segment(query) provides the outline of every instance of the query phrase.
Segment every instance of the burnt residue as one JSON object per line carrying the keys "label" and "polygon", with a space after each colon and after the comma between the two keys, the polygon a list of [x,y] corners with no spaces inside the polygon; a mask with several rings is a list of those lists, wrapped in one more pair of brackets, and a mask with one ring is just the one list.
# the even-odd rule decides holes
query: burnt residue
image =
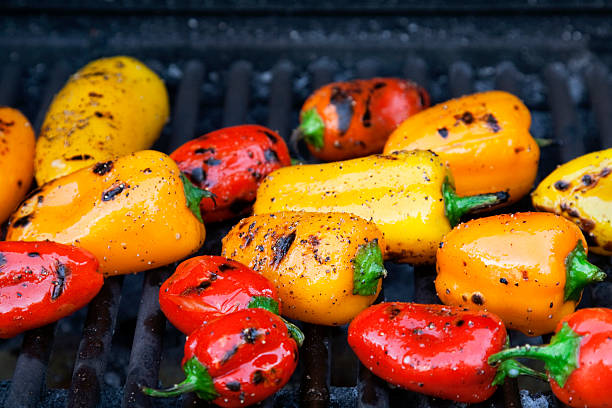
{"label": "burnt residue", "polygon": [[233,380],[235,381],[230,381],[226,383],[226,387],[228,390],[237,392],[240,391],[241,387],[241,386],[240,382]]}
{"label": "burnt residue", "polygon": [[197,154],[204,154],[208,152],[212,153],[210,154],[215,154],[216,152],[216,150],[215,149],[211,147],[212,148],[198,148],[194,150],[194,153]]}
{"label": "burnt residue", "polygon": [[495,133],[499,132],[501,129],[498,122],[496,118],[493,114],[489,113],[490,114],[485,115],[484,119],[487,126]]}
{"label": "burnt residue", "polygon": [[257,385],[261,384],[264,380],[265,379],[263,373],[263,371],[259,370],[257,370],[253,373],[252,384]]}
{"label": "burnt residue", "polygon": [[553,184],[554,188],[558,190],[559,191],[566,191],[570,186],[571,185],[567,182],[562,180],[559,180]]}
{"label": "burnt residue", "polygon": [[224,263],[218,266],[218,270],[221,272],[224,272],[228,270],[233,270],[237,269],[237,267],[229,264],[228,263]]}
{"label": "burnt residue", "polygon": [[206,180],[207,175],[205,171],[200,167],[195,167],[186,175],[190,176],[191,180],[198,185],[202,185]]}
{"label": "burnt residue", "polygon": [[105,162],[100,162],[95,164],[93,168],[93,172],[98,175],[102,176],[106,174],[112,170],[113,166],[113,161],[107,161]]}
{"label": "burnt residue", "polygon": [[610,168],[606,167],[602,169],[599,175],[599,177],[605,177],[609,175],[612,171]]}
{"label": "burnt residue", "polygon": [[473,293],[471,299],[474,304],[479,305],[483,305],[484,303],[484,299],[481,293]]}
{"label": "burnt residue", "polygon": [[271,266],[275,268],[277,267],[286,255],[295,239],[296,235],[295,231],[290,233],[290,234],[280,237],[275,243],[272,247],[272,259]]}
{"label": "burnt residue", "polygon": [[443,138],[447,138],[449,133],[447,128],[446,127],[442,127],[442,128],[437,129],[438,134]]}
{"label": "burnt residue", "polygon": [[426,108],[424,107],[428,106],[427,101],[428,98],[425,95],[425,90],[421,88],[419,88],[417,94],[418,92],[419,100],[421,108]]}
{"label": "burnt residue", "polygon": [[256,170],[252,168],[247,168],[247,170],[251,175],[257,182],[261,180],[263,178],[263,174]]}
{"label": "burnt residue", "polygon": [[508,285],[508,283],[507,279],[503,278],[500,278],[499,282],[505,285]]}
{"label": "burnt residue", "polygon": [[459,327],[460,327],[465,323],[464,320],[459,320],[456,322],[456,326]]}
{"label": "burnt residue", "polygon": [[6,262],[6,257],[4,253],[0,252],[0,268],[4,267],[5,266],[7,261]]}
{"label": "burnt residue", "polygon": [[34,216],[32,214],[28,214],[28,215],[21,217],[17,219],[12,223],[12,227],[17,228],[25,227],[26,226],[30,224],[32,216]]}
{"label": "burnt residue", "polygon": [[101,94],[97,93],[93,91],[92,91],[88,93],[88,96],[96,98],[101,98],[104,96]]}
{"label": "burnt residue", "polygon": [[229,207],[230,211],[235,214],[240,214],[244,212],[251,207],[254,201],[254,200],[235,199]]}
{"label": "burnt residue", "polygon": [[40,257],[40,253],[36,252],[28,252],[28,257],[33,257],[31,258]]}
{"label": "burnt residue", "polygon": [[107,201],[114,200],[116,196],[122,192],[126,187],[130,187],[123,183],[116,183],[107,190],[102,193],[102,201]]}
{"label": "burnt residue", "polygon": [[364,127],[371,127],[371,112],[370,108],[371,100],[371,93],[370,93],[367,98],[365,104],[365,108],[364,113],[362,116],[362,123]]}
{"label": "burnt residue", "polygon": [[571,204],[570,204],[563,202],[565,203],[561,203],[560,208],[562,211],[566,212],[569,216],[573,217],[578,218],[580,217],[580,213],[575,209],[571,207]]}
{"label": "burnt residue", "polygon": [[67,266],[61,262],[57,262],[55,270],[56,279],[53,282],[54,286],[52,292],[51,299],[54,300],[58,298],[63,292],[65,287],[66,282],[66,278],[70,272]]}
{"label": "burnt residue", "polygon": [[582,217],[579,221],[581,229],[586,232],[589,232],[594,230],[596,225],[595,222],[589,219],[583,218]]}
{"label": "burnt residue", "polygon": [[214,158],[210,157],[212,158],[205,159],[204,162],[206,165],[211,166],[216,166],[221,164],[222,162],[222,160]]}
{"label": "burnt residue", "polygon": [[474,121],[474,117],[472,113],[468,111],[465,111],[463,114],[454,116],[456,120],[460,121],[467,125],[472,124]]}
{"label": "burnt residue", "polygon": [[254,344],[261,335],[262,333],[258,330],[256,328],[250,327],[251,328],[246,328],[242,330],[240,335],[242,340],[246,343],[249,344]]}
{"label": "burnt residue", "polygon": [[398,316],[401,311],[399,308],[395,307],[391,307],[389,311],[389,319],[392,320],[396,317]]}
{"label": "burnt residue", "polygon": [[79,154],[66,159],[66,160],[71,161],[76,161],[89,160],[93,159],[93,157],[87,154]]}
{"label": "burnt residue", "polygon": [[267,163],[276,163],[280,162],[279,158],[276,152],[272,149],[268,148],[269,149],[264,150],[264,157]]}
{"label": "burnt residue", "polygon": [[590,186],[593,182],[593,178],[590,175],[586,174],[581,178],[581,182],[586,186]]}
{"label": "burnt residue", "polygon": [[278,141],[278,137],[270,131],[262,130],[261,131],[265,136],[267,136],[270,141],[274,144],[276,144]]}
{"label": "burnt residue", "polygon": [[232,348],[227,351],[222,358],[220,363],[222,365],[226,363],[235,355],[238,350],[239,346],[238,344],[235,344]]}
{"label": "burnt residue", "polygon": [[338,87],[333,87],[331,93],[330,100],[331,104],[335,107],[338,119],[338,131],[343,134],[347,131],[350,125],[352,119],[353,113],[353,98],[345,91]]}

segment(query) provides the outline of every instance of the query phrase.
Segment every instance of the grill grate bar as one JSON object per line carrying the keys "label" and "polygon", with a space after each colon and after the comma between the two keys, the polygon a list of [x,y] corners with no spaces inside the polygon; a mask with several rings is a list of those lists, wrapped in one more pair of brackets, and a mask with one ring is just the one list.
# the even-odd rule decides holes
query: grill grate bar
{"label": "grill grate bar", "polygon": [[0,79],[0,106],[12,106],[15,102],[17,98],[19,81],[21,77],[21,66],[16,63],[10,63],[6,65],[2,71]]}
{"label": "grill grate bar", "polygon": [[600,140],[601,144],[597,148],[607,148],[612,146],[612,102],[610,98],[609,72],[606,66],[600,62],[596,62],[588,68],[585,75],[590,99],[591,107],[595,115],[597,125],[599,129]]}
{"label": "grill grate bar", "polygon": [[286,61],[281,61],[273,68],[272,75],[273,75],[270,87],[270,96],[268,122],[268,127],[276,131],[286,140],[288,140],[291,124],[292,96],[292,84],[294,68],[290,62]]}
{"label": "grill grate bar", "polygon": [[227,87],[225,100],[223,126],[234,126],[246,123],[249,104],[251,75],[252,67],[250,63],[245,61],[238,61],[231,66],[227,79]]}
{"label": "grill grate bar", "polygon": [[304,324],[303,328],[305,336],[305,340],[303,345],[301,354],[304,371],[300,386],[300,394],[301,406],[307,408],[322,408],[329,407],[330,401],[330,395],[328,383],[329,377],[329,352],[327,344],[329,344],[330,328],[328,327],[309,324]]}
{"label": "grill grate bar", "polygon": [[496,89],[508,92],[514,94],[520,98],[519,75],[520,75],[515,66],[512,62],[505,61],[501,63],[497,66],[496,78],[495,85]]}
{"label": "grill grate bar", "polygon": [[473,93],[473,70],[471,66],[465,62],[461,61],[452,64],[449,69],[449,86],[452,97],[458,97],[472,93]]}

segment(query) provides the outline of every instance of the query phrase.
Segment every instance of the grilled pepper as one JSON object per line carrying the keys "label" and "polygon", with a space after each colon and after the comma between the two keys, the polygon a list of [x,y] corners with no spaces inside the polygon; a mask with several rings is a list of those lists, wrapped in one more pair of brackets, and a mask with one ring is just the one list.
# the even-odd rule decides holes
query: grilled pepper
{"label": "grilled pepper", "polygon": [[184,261],[177,268],[174,274],[162,284],[159,294],[159,301],[161,309],[171,323],[185,334],[189,334],[217,317],[251,307],[263,307],[277,314],[280,312],[280,302],[275,288],[272,283],[262,276],[238,262],[219,256],[199,256]]}
{"label": "grilled pepper", "polygon": [[195,391],[199,398],[210,401],[221,407],[238,407],[251,405],[263,400],[283,387],[288,381],[297,366],[298,354],[296,341],[289,335],[287,328],[281,318],[263,309],[246,309],[222,316],[188,336],[185,346],[182,364],[187,378],[183,382],[163,391],[142,388],[147,395],[158,397],[169,397]]}
{"label": "grilled pepper", "polygon": [[509,193],[508,204],[518,200],[530,191],[536,176],[540,152],[536,142],[529,133],[531,119],[529,111],[521,101],[512,94],[499,91],[491,91],[466,96],[439,104],[407,119],[391,134],[384,148],[384,155],[398,150],[429,149],[437,153],[453,174],[457,193],[462,196],[480,194],[492,191],[505,191]]}
{"label": "grilled pepper", "polygon": [[493,314],[440,305],[426,305],[394,302],[377,304],[363,311],[351,322],[348,332],[348,342],[361,362],[376,375],[391,383],[407,389],[441,398],[470,403],[480,402],[489,398],[506,376],[514,377],[520,374],[541,376],[536,372],[511,360],[497,368],[492,367],[486,362],[489,357],[503,348],[507,340],[506,330],[500,319]]}
{"label": "grilled pepper", "polygon": [[612,309],[597,308],[583,309],[563,318],[559,323],[549,345],[539,346],[527,346],[505,350],[490,357],[489,361],[494,364],[517,357],[543,360],[548,373],[549,380],[553,393],[564,403],[571,407],[606,408],[612,407],[612,399],[609,394],[612,387]]}
{"label": "grilled pepper", "polygon": [[612,172],[612,149],[590,153],[575,159],[559,167],[543,180],[532,194],[532,199],[534,207],[540,210],[554,212],[567,218],[579,225],[585,235],[591,251],[595,253],[608,256],[612,255],[612,177],[609,177]]}
{"label": "grilled pepper", "polygon": [[192,209],[199,213],[199,203],[203,193],[185,179],[181,181],[179,168],[167,155],[153,151],[142,151],[113,160],[102,162],[50,182],[31,194],[11,217],[7,235],[7,240],[41,241],[46,240],[79,246],[92,252],[100,262],[100,270],[106,275],[132,273],[154,268],[177,261],[194,252],[203,244],[205,236],[204,226],[188,208],[190,199]]}
{"label": "grilled pepper", "polygon": [[86,305],[99,291],[103,284],[103,276],[98,271],[98,263],[94,256],[83,249],[51,242],[0,242],[0,338],[10,338],[22,332],[49,324],[69,315]]}
{"label": "grilled pepper", "polygon": [[374,302],[381,288],[381,279],[386,273],[382,263],[382,255],[384,246],[383,235],[374,224],[349,214],[333,213],[326,214],[297,212],[283,212],[245,218],[231,230],[223,240],[222,255],[243,263],[264,276],[275,284],[282,302],[284,315],[310,323],[326,325],[341,325],[347,323],[362,310]]}
{"label": "grilled pepper", "polygon": [[167,91],[161,79],[140,61],[126,56],[109,57],[91,62],[74,74],[54,98],[46,114],[36,146],[35,175],[39,185],[82,168],[151,147],[153,143],[158,137],[169,116],[169,108]]}
{"label": "grilled pepper", "polygon": [[0,173],[2,177],[3,187],[0,191],[0,223],[4,223],[24,197],[29,189],[32,180],[34,168],[34,159],[35,139],[32,127],[28,120],[18,110],[7,107],[0,107]]}
{"label": "grilled pepper", "polygon": [[176,161],[180,169],[195,185],[212,193],[214,197],[204,198],[200,204],[204,222],[220,221],[238,216],[249,212],[254,201],[258,185],[268,173],[280,167],[291,165],[288,149],[282,138],[275,132],[265,127],[256,125],[243,125],[222,129],[206,134],[183,145],[170,155]]}
{"label": "grilled pepper", "polygon": [[293,137],[304,139],[312,155],[324,161],[333,161],[353,158],[381,152],[387,138],[395,128],[407,118],[429,106],[429,96],[425,90],[413,82],[394,78],[374,78],[370,79],[331,83],[315,91],[306,101],[302,108],[300,116],[300,124]]}
{"label": "grilled pepper", "polygon": [[463,214],[477,209],[495,205],[507,199],[507,194],[503,192],[471,197],[459,197],[455,194],[450,174],[434,153],[426,151],[401,152],[385,155],[376,155],[347,161],[326,164],[293,166],[277,170],[269,175],[258,189],[254,212],[258,214],[282,211],[346,212],[352,213],[375,223],[384,234],[386,243],[385,256],[402,262],[421,263],[432,263],[439,243],[444,235],[457,223]]}
{"label": "grilled pepper", "polygon": [[583,288],[591,282],[603,280],[606,275],[597,267],[586,260],[587,246],[579,228],[568,220],[554,214],[533,212],[500,215],[472,220],[455,228],[444,238],[437,253],[437,276],[435,283],[437,294],[444,304],[491,311],[501,317],[508,328],[516,329],[531,336],[552,332],[561,318],[573,312],[581,297]]}

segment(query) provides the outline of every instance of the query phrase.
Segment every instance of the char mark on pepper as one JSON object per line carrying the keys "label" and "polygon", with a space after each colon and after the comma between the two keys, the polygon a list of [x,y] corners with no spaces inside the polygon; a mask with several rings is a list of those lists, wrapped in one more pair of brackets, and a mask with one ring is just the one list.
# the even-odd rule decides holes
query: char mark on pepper
{"label": "char mark on pepper", "polygon": [[62,263],[58,261],[56,265],[55,273],[56,275],[56,280],[52,283],[54,283],[51,299],[54,300],[58,298],[63,292],[65,287],[65,281],[67,276],[70,272],[68,268]]}
{"label": "char mark on pepper", "polygon": [[269,148],[264,151],[264,157],[267,163],[276,163],[280,162],[280,160],[276,152],[272,149]]}
{"label": "char mark on pepper", "polygon": [[101,176],[106,174],[112,170],[113,166],[113,161],[108,161],[106,162],[102,162],[98,163],[94,166],[93,171],[96,174]]}
{"label": "char mark on pepper", "polygon": [[24,227],[28,225],[30,225],[29,224],[31,220],[32,214],[28,214],[28,215],[18,218],[12,225],[16,228]]}
{"label": "char mark on pepper", "polygon": [[66,159],[66,160],[73,161],[88,160],[93,159],[93,157],[87,154],[79,154]]}
{"label": "char mark on pepper", "polygon": [[264,130],[259,130],[266,136],[267,136],[270,141],[274,144],[275,144],[278,142],[278,138],[272,133],[268,131]]}
{"label": "char mark on pepper", "polygon": [[289,234],[281,237],[280,237],[273,246],[272,249],[273,252],[271,265],[276,268],[280,263],[286,255],[295,239],[297,233],[293,232]]}
{"label": "char mark on pepper", "polygon": [[338,129],[341,134],[345,133],[348,129],[350,125],[352,119],[353,113],[353,98],[349,94],[342,90],[338,87],[333,87],[330,99],[331,104],[335,107],[338,119]]}

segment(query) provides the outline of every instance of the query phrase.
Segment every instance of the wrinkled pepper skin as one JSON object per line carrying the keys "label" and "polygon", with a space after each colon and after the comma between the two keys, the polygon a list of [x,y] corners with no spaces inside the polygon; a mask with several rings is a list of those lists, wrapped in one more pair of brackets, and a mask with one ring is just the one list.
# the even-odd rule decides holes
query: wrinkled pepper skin
{"label": "wrinkled pepper skin", "polygon": [[0,245],[0,338],[11,338],[22,332],[49,324],[71,314],[86,305],[99,291],[103,284],[103,276],[98,271],[98,260],[88,251],[71,246],[50,242],[12,242],[2,241]]}
{"label": "wrinkled pepper skin", "polygon": [[136,59],[124,55],[92,61],[73,75],[54,98],[46,114],[36,146],[35,175],[39,185],[89,166],[137,151],[150,148],[159,135],[169,116],[169,107],[167,91],[163,82],[152,70]]}
{"label": "wrinkled pepper skin", "polygon": [[489,357],[503,348],[506,341],[506,330],[501,320],[493,314],[440,305],[428,305],[393,302],[374,305],[360,313],[350,324],[348,332],[348,342],[360,361],[376,375],[391,383],[416,392],[461,402],[474,403],[488,399],[497,389],[492,384],[498,370],[487,363]]}
{"label": "wrinkled pepper skin", "polygon": [[[382,264],[382,253],[384,246],[383,235],[374,224],[349,214],[333,213],[326,214],[295,212],[282,212],[271,214],[252,216],[241,220],[222,241],[222,255],[247,265],[274,283],[283,305],[283,315],[309,323],[325,325],[341,325],[347,323],[362,310],[374,302],[381,288],[381,279],[386,273]],[[354,282],[365,276],[364,288],[359,287],[362,282]],[[373,262],[361,259],[370,256]],[[355,293],[359,289],[363,294]]]}
{"label": "wrinkled pepper skin", "polygon": [[473,220],[458,226],[445,236],[437,253],[437,276],[435,283],[438,296],[444,304],[490,311],[501,317],[508,328],[519,330],[527,335],[534,336],[552,332],[561,318],[573,312],[582,295],[582,288],[592,281],[601,280],[606,276],[603,272],[586,261],[586,242],[578,227],[564,218],[554,214],[533,212],[498,215]]}
{"label": "wrinkled pepper skin", "polygon": [[242,125],[222,129],[206,134],[183,145],[170,155],[176,161],[181,171],[198,187],[213,193],[215,197],[202,199],[200,206],[204,223],[227,220],[249,212],[255,199],[257,187],[266,175],[281,167],[290,165],[291,161],[288,149],[283,139],[275,132],[265,127],[256,125]]}
{"label": "wrinkled pepper skin", "polygon": [[530,113],[520,99],[506,92],[491,91],[466,96],[439,104],[409,118],[400,125],[390,136],[384,148],[384,155],[398,150],[430,149],[439,155],[441,160],[449,167],[453,175],[457,194],[462,196],[480,194],[492,191],[505,191],[509,193],[507,204],[513,203],[528,193],[531,189],[536,176],[540,152],[538,145],[529,132],[531,120]]}
{"label": "wrinkled pepper skin", "polygon": [[332,83],[319,88],[307,99],[302,108],[300,118],[301,123],[298,132],[305,140],[311,154],[324,161],[344,160],[381,152],[387,138],[405,119],[428,107],[430,103],[429,95],[424,89],[413,82],[395,78],[374,78]]}
{"label": "wrinkled pepper skin", "polygon": [[218,317],[262,303],[273,305],[276,309],[277,315],[280,311],[280,302],[274,285],[264,277],[238,262],[219,256],[198,256],[182,262],[177,268],[174,274],[167,279],[162,285],[159,292],[159,301],[161,309],[170,322],[182,332],[188,335]]}
{"label": "wrinkled pepper skin", "polygon": [[591,251],[595,253],[608,256],[612,256],[612,149],[605,150],[586,154],[560,166],[541,182],[532,195],[533,206],[539,210],[557,213],[571,220],[580,226],[586,237]]}
{"label": "wrinkled pepper skin", "polygon": [[263,182],[258,190],[254,210],[255,215],[283,211],[338,212],[351,213],[375,223],[384,234],[386,243],[385,256],[389,259],[418,264],[434,262],[436,250],[444,235],[451,230],[452,225],[447,215],[447,202],[443,195],[443,185],[448,180],[452,190],[450,174],[436,155],[428,151],[403,151],[388,155],[374,155],[347,161],[313,165],[301,165],[282,168],[270,174]]}
{"label": "wrinkled pepper skin", "polygon": [[79,246],[92,252],[100,262],[100,271],[106,275],[133,273],[159,267],[179,260],[196,251],[203,244],[205,236],[204,226],[188,208],[179,169],[167,155],[154,151],[141,151],[117,159],[99,163],[50,182],[31,194],[11,217],[7,235],[8,240],[40,241],[46,240]]}
{"label": "wrinkled pepper skin", "polygon": [[152,396],[174,396],[184,392],[195,391],[200,398],[210,401],[218,406],[231,408],[249,406],[265,399],[281,389],[288,381],[296,368],[298,359],[298,347],[281,318],[263,309],[245,309],[221,317],[189,335],[184,348],[184,358],[182,364],[187,376],[185,381],[165,391],[158,391],[145,388],[144,392]]}
{"label": "wrinkled pepper skin", "polygon": [[35,136],[31,125],[25,116],[15,109],[8,107],[0,107],[0,172],[2,179],[3,187],[0,191],[0,223],[4,223],[26,195],[32,181],[34,169]]}

